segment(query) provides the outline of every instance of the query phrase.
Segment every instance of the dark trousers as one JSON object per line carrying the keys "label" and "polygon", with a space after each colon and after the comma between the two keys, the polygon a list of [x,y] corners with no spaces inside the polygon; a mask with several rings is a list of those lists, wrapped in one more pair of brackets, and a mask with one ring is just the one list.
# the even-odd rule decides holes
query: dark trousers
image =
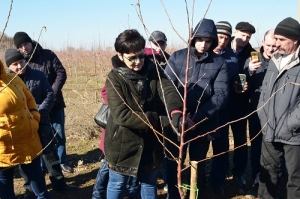
{"label": "dark trousers", "polygon": [[[207,140],[207,136],[203,138],[199,138],[196,140],[192,141],[189,145],[188,149],[189,153],[190,161],[197,161],[205,159],[206,157],[210,142]],[[179,194],[177,186],[177,164],[175,160],[167,160],[167,174],[168,190],[167,199],[175,199],[179,198]],[[198,176],[197,183],[198,189],[202,190],[203,186],[203,183],[205,179],[205,161],[198,163],[197,172]],[[179,154],[179,149],[169,142],[167,142],[166,145],[167,149],[176,157],[174,158],[178,158]],[[178,144],[177,137],[174,133],[170,131],[168,134],[168,138],[170,139],[177,144]],[[184,149],[183,161],[184,161],[186,157],[186,153],[187,145]],[[169,154],[168,155],[169,158],[174,159]]]}
{"label": "dark trousers", "polygon": [[[44,176],[41,168],[39,162],[39,158],[35,158],[30,164],[21,164],[20,167],[24,173],[25,173],[28,178],[28,182],[29,182],[32,189],[38,199],[46,199],[50,198],[50,197],[47,190]],[[14,175],[14,168],[16,167],[11,167],[9,168],[1,168],[0,171],[0,198],[3,199],[11,199],[15,198],[13,181]]]}
{"label": "dark trousers", "polygon": [[[47,169],[49,172],[49,178],[52,184],[52,188],[56,190],[62,189],[66,184],[65,181],[64,176],[61,169],[59,159],[56,153],[54,152],[53,152],[49,154],[42,154],[42,158],[45,164]],[[25,189],[31,191],[31,189],[28,177],[22,170],[20,166],[19,169],[21,175],[25,181],[24,186]]]}
{"label": "dark trousers", "polygon": [[[239,176],[243,175],[246,169],[247,165],[248,154],[247,145],[245,145],[241,147],[234,150],[232,175],[233,174],[235,176]],[[246,130],[247,126],[247,119],[244,119],[237,122],[232,123],[231,125],[231,129],[233,134],[234,140],[234,148],[235,148],[244,144],[247,142]],[[230,112],[229,113],[230,117],[230,121],[236,120],[246,116],[247,112],[248,106],[242,104],[242,103],[240,104],[231,104]]]}
{"label": "dark trousers", "polygon": [[[210,185],[213,186],[222,186],[223,181],[225,180],[226,176],[229,166],[229,152],[228,154],[229,147],[229,143],[228,132],[229,128],[228,125],[219,130],[220,136],[221,137],[217,139],[212,141],[213,155],[222,154],[220,153],[227,152],[225,153],[217,156],[213,158],[210,177]],[[220,125],[222,125],[221,119],[220,121]]]}
{"label": "dark trousers", "polygon": [[[258,177],[260,169],[260,161],[261,149],[262,137],[260,120],[259,119],[257,113],[253,113],[248,119],[249,123],[249,131],[250,139],[254,139],[251,142],[251,149],[250,158],[251,162],[252,178],[253,182],[255,182],[255,179]],[[252,138],[256,137],[255,138],[255,139]]]}
{"label": "dark trousers", "polygon": [[[43,125],[41,121],[41,123],[39,127],[39,132],[41,143],[43,148],[45,148],[42,155],[41,154],[41,159],[42,161],[49,173],[49,178],[52,184],[52,188],[56,190],[62,189],[66,184],[62,170],[60,166],[60,161],[58,156],[54,149],[54,147],[53,143],[50,143],[53,137],[53,135],[52,130],[50,124],[44,123]],[[20,169],[20,173],[22,177],[23,177],[25,181],[24,186],[25,189],[30,191],[31,189],[29,183],[28,178],[24,172]]]}
{"label": "dark trousers", "polygon": [[289,145],[281,143],[275,142],[266,142],[264,135],[263,138],[261,152],[261,168],[259,178],[259,187],[258,194],[259,198],[264,199],[275,199],[277,194],[278,185],[279,179],[282,174],[281,164],[283,164],[283,160],[285,159],[285,161],[288,173],[287,192],[287,199],[293,199],[300,198],[300,145]]}

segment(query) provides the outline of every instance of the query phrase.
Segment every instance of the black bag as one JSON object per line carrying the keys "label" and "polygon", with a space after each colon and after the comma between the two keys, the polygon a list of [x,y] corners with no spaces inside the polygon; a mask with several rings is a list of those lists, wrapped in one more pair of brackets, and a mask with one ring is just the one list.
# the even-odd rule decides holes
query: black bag
{"label": "black bag", "polygon": [[107,122],[110,114],[110,110],[108,105],[104,103],[103,103],[96,115],[94,116],[94,120],[97,124],[98,125],[103,128],[106,128]]}

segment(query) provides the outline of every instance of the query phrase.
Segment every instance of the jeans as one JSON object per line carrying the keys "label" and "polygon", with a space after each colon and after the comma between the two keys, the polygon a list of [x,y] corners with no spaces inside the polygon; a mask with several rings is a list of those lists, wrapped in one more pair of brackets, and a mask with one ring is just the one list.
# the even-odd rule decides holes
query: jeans
{"label": "jeans", "polygon": [[[52,184],[52,188],[56,190],[60,190],[61,189],[66,185],[64,176],[60,167],[59,159],[56,153],[54,152],[47,154],[42,154],[42,158],[48,171],[49,171],[49,178]],[[25,181],[24,186],[25,189],[31,191],[29,181],[27,176],[22,170],[20,165],[19,170],[21,175]]]}
{"label": "jeans", "polygon": [[288,173],[288,181],[286,186],[287,190],[287,199],[293,199],[300,198],[300,155],[300,145],[289,145],[277,142],[266,142],[264,135],[263,137],[261,152],[261,168],[259,176],[259,185],[258,194],[259,198],[264,199],[275,199],[277,194],[278,186],[279,179],[282,174],[282,170],[281,167],[285,158],[285,161]]}
{"label": "jeans", "polygon": [[[157,197],[157,191],[156,182],[158,171],[158,169],[154,170],[149,173],[147,173],[145,167],[140,165],[138,174],[138,178],[134,178],[127,175],[119,174],[111,170],[109,170],[109,181],[107,189],[107,199],[123,199],[124,197],[124,193],[127,186],[128,182],[133,181],[137,184],[136,181],[138,179],[141,185],[141,198],[144,199],[156,199]],[[139,187],[135,187],[136,194]],[[131,196],[129,195],[129,197],[133,197]],[[135,195],[133,198],[136,197]]]}
{"label": "jeans", "polygon": [[65,113],[63,108],[61,109],[52,109],[49,115],[50,119],[54,132],[55,133],[57,133],[55,138],[56,144],[57,153],[60,160],[60,164],[62,165],[66,164],[66,148],[65,143],[66,145],[65,129],[64,124],[65,126]]}
{"label": "jeans", "polygon": [[106,158],[104,157],[102,161],[102,163],[97,174],[96,180],[94,185],[92,195],[92,199],[105,199],[106,197],[106,191],[109,179],[109,170],[107,167],[106,162]]}
{"label": "jeans", "polygon": [[[50,199],[49,193],[48,192],[46,186],[44,175],[40,166],[39,158],[35,158],[30,164],[21,164],[20,166],[21,170],[25,173],[28,178],[31,187],[38,199]],[[0,171],[0,198],[3,199],[11,199],[15,198],[14,189],[13,179],[14,177],[14,171],[15,167],[11,167],[7,168],[1,168]]]}

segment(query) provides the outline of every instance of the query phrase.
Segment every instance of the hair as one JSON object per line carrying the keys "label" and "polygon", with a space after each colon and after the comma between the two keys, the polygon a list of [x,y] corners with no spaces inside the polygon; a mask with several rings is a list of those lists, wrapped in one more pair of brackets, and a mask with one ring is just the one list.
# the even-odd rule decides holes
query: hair
{"label": "hair", "polygon": [[136,30],[134,29],[128,29],[119,34],[115,41],[114,47],[117,52],[122,54],[125,53],[133,53],[138,52],[144,49],[145,48],[145,44],[146,42],[142,35]]}
{"label": "hair", "polygon": [[274,29],[271,29],[267,31],[264,35],[264,41],[267,35],[268,36],[272,30],[273,32],[273,37],[274,35]]}

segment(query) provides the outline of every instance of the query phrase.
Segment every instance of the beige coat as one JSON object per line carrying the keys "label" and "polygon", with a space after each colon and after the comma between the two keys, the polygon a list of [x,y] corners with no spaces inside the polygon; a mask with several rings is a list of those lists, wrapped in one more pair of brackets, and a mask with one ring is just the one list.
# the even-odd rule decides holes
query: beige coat
{"label": "beige coat", "polygon": [[38,132],[40,116],[34,99],[27,87],[19,77],[13,78],[15,74],[6,74],[5,69],[1,61],[0,62],[0,133],[0,167],[7,167],[19,164],[26,164],[31,163],[33,159],[40,155],[42,149]]}

